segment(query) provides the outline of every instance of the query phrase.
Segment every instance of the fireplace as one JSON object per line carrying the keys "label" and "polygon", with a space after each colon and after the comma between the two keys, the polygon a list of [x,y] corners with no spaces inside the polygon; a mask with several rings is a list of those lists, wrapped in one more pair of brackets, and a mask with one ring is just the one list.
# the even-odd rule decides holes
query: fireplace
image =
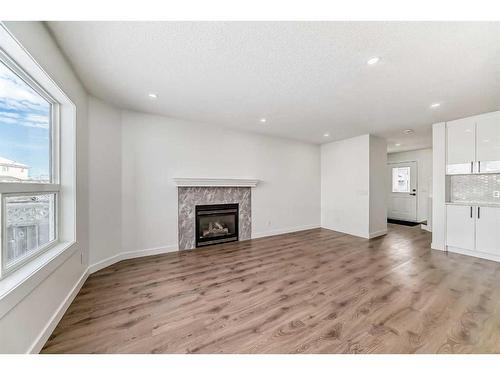
{"label": "fireplace", "polygon": [[200,247],[210,245],[227,242],[238,241],[239,237],[239,204],[217,204],[215,205],[196,205],[195,210],[195,218],[196,247]]}
{"label": "fireplace", "polygon": [[207,186],[180,186],[178,189],[178,244],[179,250],[186,250],[195,248],[199,246],[197,242],[198,230],[196,226],[197,218],[197,206],[208,205],[215,205],[219,206],[228,204],[230,209],[238,209],[237,221],[238,231],[235,230],[238,241],[247,240],[251,238],[251,187]]}

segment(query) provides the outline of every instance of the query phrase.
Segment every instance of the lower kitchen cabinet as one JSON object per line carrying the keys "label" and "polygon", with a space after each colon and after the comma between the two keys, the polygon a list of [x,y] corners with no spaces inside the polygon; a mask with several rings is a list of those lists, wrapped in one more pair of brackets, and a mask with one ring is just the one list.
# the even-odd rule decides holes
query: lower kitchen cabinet
{"label": "lower kitchen cabinet", "polygon": [[482,252],[500,256],[500,208],[490,207],[477,207],[476,222],[476,250]]}
{"label": "lower kitchen cabinet", "polygon": [[447,246],[455,247],[468,250],[475,250],[475,207],[456,205],[447,205],[447,223],[446,232]]}
{"label": "lower kitchen cabinet", "polygon": [[446,221],[447,225],[446,232],[446,242],[448,250],[460,252],[460,249],[467,251],[466,254],[500,261],[500,207],[469,206],[455,205],[447,205],[447,210]]}

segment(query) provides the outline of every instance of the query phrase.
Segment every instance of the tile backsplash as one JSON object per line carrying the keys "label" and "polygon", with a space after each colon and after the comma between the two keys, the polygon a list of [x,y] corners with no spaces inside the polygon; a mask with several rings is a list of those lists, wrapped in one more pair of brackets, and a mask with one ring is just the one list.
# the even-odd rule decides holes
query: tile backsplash
{"label": "tile backsplash", "polygon": [[455,175],[450,177],[450,198],[451,202],[461,202],[465,201],[470,202],[493,203],[500,203],[500,197],[495,197],[495,192],[500,192],[500,174],[478,174],[476,175]]}

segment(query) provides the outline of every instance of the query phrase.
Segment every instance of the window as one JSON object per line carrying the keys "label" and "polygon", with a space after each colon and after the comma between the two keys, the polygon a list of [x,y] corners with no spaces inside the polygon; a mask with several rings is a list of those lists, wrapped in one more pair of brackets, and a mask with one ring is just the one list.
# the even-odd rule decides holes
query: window
{"label": "window", "polygon": [[7,55],[0,50],[0,164],[2,168],[0,174],[1,241],[0,245],[1,269],[0,277],[4,276],[57,243],[59,233],[58,229],[59,183],[58,167],[59,111],[59,104],[33,79],[26,73]]}
{"label": "window", "polygon": [[44,194],[30,194],[26,195],[6,196],[4,200],[5,219],[6,223],[5,260],[5,265],[7,270],[21,260],[28,257],[56,239],[56,220],[56,193]]}
{"label": "window", "polygon": [[392,192],[397,193],[410,193],[410,167],[396,167],[392,169]]}
{"label": "window", "polygon": [[[44,183],[51,182],[51,113],[52,105],[44,96],[36,91],[24,80],[4,63],[0,60],[0,162],[3,166],[3,172],[11,172],[0,175],[0,182],[40,182]],[[24,174],[23,169],[28,169],[28,173]]]}

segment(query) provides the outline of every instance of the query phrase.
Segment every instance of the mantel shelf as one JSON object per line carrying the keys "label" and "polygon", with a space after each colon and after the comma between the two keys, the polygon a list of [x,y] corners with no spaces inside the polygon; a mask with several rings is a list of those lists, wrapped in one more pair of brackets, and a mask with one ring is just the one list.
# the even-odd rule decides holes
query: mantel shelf
{"label": "mantel shelf", "polygon": [[256,187],[260,180],[254,179],[228,178],[174,178],[174,181],[178,187]]}

